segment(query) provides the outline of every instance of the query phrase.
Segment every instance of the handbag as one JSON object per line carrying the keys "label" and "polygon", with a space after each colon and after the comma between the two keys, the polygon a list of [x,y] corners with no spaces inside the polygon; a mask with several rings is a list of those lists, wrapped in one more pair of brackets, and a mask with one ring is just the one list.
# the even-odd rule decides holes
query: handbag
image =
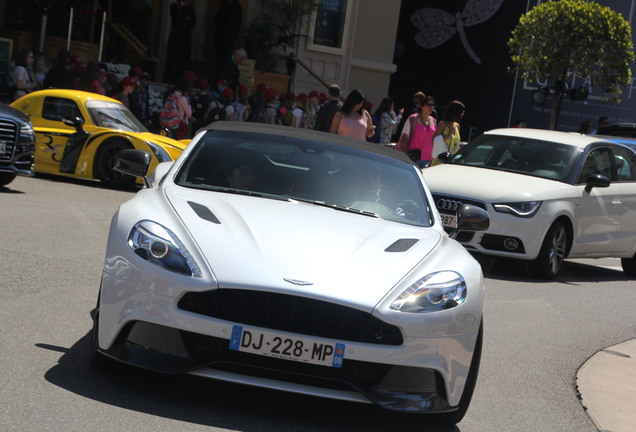
{"label": "handbag", "polygon": [[444,140],[443,134],[441,134],[436,136],[433,140],[433,147],[432,154],[433,158],[438,158],[440,154],[445,153],[449,151],[448,147]]}
{"label": "handbag", "polygon": [[419,149],[411,149],[413,150],[408,150],[407,154],[409,158],[413,161],[417,161],[421,160],[421,150]]}

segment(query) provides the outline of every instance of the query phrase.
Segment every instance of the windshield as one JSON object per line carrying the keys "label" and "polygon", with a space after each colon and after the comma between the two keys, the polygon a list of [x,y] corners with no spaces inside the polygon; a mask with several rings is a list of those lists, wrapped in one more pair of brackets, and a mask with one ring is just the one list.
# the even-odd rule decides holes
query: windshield
{"label": "windshield", "polygon": [[176,177],[176,184],[186,187],[229,193],[236,193],[266,198],[300,201],[316,205],[419,226],[430,226],[432,222],[422,182],[413,166],[392,158],[359,150],[326,143],[266,134],[217,131],[209,131],[197,144],[184,163]]}
{"label": "windshield", "polygon": [[113,102],[92,100],[86,102],[86,107],[90,115],[95,126],[132,132],[148,132],[146,128],[142,125],[132,113],[125,105]]}
{"label": "windshield", "polygon": [[450,163],[524,174],[553,180],[566,181],[572,170],[580,153],[577,147],[563,144],[518,137],[484,134],[474,140],[452,157]]}

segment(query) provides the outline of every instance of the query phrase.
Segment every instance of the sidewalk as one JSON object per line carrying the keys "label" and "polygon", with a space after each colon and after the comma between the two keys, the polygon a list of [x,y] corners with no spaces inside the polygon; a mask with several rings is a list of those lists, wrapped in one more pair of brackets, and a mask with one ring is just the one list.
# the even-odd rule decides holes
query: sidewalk
{"label": "sidewalk", "polygon": [[636,432],[636,338],[602,350],[589,359],[579,370],[577,376],[577,387],[583,407],[587,409],[589,416],[600,431],[615,432]]}

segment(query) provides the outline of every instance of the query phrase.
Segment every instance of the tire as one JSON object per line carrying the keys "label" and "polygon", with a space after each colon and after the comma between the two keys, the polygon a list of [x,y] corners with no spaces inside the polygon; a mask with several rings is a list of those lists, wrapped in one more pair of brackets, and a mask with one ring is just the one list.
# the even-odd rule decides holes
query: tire
{"label": "tire", "polygon": [[636,277],[636,254],[631,258],[625,258],[621,259],[621,263],[624,273],[628,276],[632,277]]}
{"label": "tire", "polygon": [[568,249],[567,231],[565,225],[562,221],[556,221],[549,229],[545,237],[538,256],[535,260],[530,263],[530,272],[532,276],[541,279],[554,279],[561,269],[564,260]]}
{"label": "tire", "polygon": [[431,415],[431,420],[435,423],[441,425],[454,425],[460,422],[465,415],[468,409],[475,389],[480,366],[483,341],[483,317],[479,329],[471,363],[467,379],[457,410],[453,412],[436,414]]}
{"label": "tire", "polygon": [[0,186],[4,186],[10,183],[16,178],[17,174],[12,172],[0,172]]}
{"label": "tire", "polygon": [[115,171],[114,168],[117,156],[122,150],[134,148],[129,143],[123,140],[118,139],[107,141],[101,145],[96,154],[94,163],[95,177],[101,181],[105,186],[113,188],[121,188],[130,187],[135,181],[134,177]]}
{"label": "tire", "polygon": [[98,346],[99,319],[100,313],[100,305],[101,289],[100,291],[95,310],[93,324],[89,346],[89,362],[92,367],[99,370],[110,370],[115,362],[99,351]]}

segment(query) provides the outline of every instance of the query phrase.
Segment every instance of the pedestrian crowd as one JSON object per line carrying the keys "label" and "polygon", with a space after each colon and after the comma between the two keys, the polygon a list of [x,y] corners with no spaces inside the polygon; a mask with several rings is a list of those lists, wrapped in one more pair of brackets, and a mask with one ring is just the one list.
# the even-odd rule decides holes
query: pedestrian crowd
{"label": "pedestrian crowd", "polygon": [[126,76],[119,78],[104,64],[93,62],[85,64],[64,49],[60,50],[55,64],[47,70],[43,57],[35,58],[31,50],[25,49],[18,54],[14,74],[14,99],[40,88],[75,89],[112,97],[128,107],[141,123],[149,129],[165,128],[174,139],[190,139],[200,129],[215,121],[255,122],[318,130],[392,147],[405,153],[421,168],[436,164],[441,153],[459,151],[461,120],[466,108],[459,100],[448,103],[441,119],[437,115],[435,99],[418,90],[413,96],[413,109],[405,116],[403,107],[396,111],[393,100],[387,97],[382,100],[375,111],[361,89],[352,89],[344,99],[339,85],[331,85],[325,93],[314,90],[307,93],[284,92],[280,94],[263,83],[258,83],[253,91],[240,84],[238,67],[247,56],[246,50],[238,49],[219,62],[218,77],[212,87],[206,78],[198,79],[192,71],[184,70],[181,77],[166,91],[162,107],[156,115],[150,112],[149,82],[152,76],[138,67],[132,67]]}

